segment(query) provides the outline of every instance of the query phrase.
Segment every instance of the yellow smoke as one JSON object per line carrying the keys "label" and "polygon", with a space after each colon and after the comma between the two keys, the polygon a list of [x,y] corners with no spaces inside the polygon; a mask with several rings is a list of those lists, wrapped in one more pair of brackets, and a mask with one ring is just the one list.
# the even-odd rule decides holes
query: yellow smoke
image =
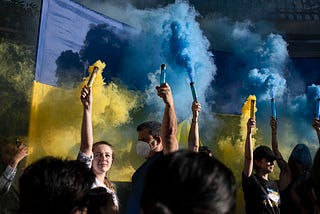
{"label": "yellow smoke", "polygon": [[103,69],[105,68],[106,64],[99,60],[97,60],[93,65],[89,66],[88,70],[90,74],[91,75],[87,78],[86,82],[87,82],[86,86],[91,88],[93,85],[95,79],[98,74],[98,73],[102,73]]}
{"label": "yellow smoke", "polygon": [[[241,180],[243,167],[244,156],[244,152],[246,133],[246,127],[247,122],[251,115],[250,114],[254,113],[258,110],[254,105],[254,109],[252,109],[251,101],[253,100],[256,101],[256,97],[254,95],[250,95],[244,103],[242,109],[242,113],[240,117],[239,132],[240,134],[237,139],[232,136],[226,136],[218,140],[217,145],[217,152],[215,152],[215,156],[230,168],[233,172],[236,178],[237,184],[237,206],[236,213],[244,213],[244,204],[242,188]],[[254,147],[255,140],[253,137],[252,141]],[[253,134],[257,131],[253,130]]]}
{"label": "yellow smoke", "polygon": [[[34,82],[33,87],[32,101],[29,131],[29,147],[32,152],[28,157],[27,162],[28,164],[44,156],[49,155],[58,156],[64,158],[75,159],[80,147],[80,132],[82,116],[82,104],[80,100],[80,92],[82,87],[86,85],[87,79],[76,89],[67,89],[50,86],[36,82]],[[133,119],[129,114],[142,105],[141,96],[136,92],[131,91],[120,85],[113,83],[106,85],[103,80],[102,73],[98,72],[92,87],[93,99],[93,121],[94,141],[103,140],[109,141],[114,147],[118,156],[113,167],[111,176],[114,181],[129,181],[135,168],[124,158],[123,160],[118,157],[131,155],[131,149],[132,139],[137,137],[133,134],[136,130],[125,127]]]}
{"label": "yellow smoke", "polygon": [[187,149],[188,147],[188,136],[191,125],[191,123],[189,119],[185,119],[187,120],[184,120],[178,124],[177,137],[177,139],[179,143],[179,149]]}

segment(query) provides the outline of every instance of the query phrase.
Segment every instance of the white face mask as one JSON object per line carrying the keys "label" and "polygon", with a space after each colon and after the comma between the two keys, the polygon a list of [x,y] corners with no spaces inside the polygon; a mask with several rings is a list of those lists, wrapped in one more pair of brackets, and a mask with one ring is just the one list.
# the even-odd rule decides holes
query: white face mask
{"label": "white face mask", "polygon": [[150,145],[147,143],[143,141],[138,141],[138,143],[136,145],[136,151],[138,155],[146,158],[149,154],[151,150]]}

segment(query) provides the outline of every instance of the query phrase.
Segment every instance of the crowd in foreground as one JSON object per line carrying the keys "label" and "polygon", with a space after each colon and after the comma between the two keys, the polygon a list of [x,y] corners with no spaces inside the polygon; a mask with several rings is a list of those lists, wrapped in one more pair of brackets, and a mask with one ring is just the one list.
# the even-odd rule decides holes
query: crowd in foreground
{"label": "crowd in foreground", "polygon": [[[112,144],[106,141],[93,142],[92,115],[92,87],[86,87],[82,89],[80,98],[83,106],[80,149],[76,160],[63,160],[57,157],[47,156],[27,166],[19,179],[19,214],[43,214],[47,213],[76,214],[84,213],[103,214],[116,214],[120,211],[130,214],[140,213],[147,214],[157,213],[162,214],[206,214],[213,213],[218,214],[235,213],[236,203],[236,182],[232,171],[221,162],[214,157],[210,150],[200,146],[198,120],[201,109],[201,104],[195,100],[192,104],[192,120],[188,138],[188,150],[178,150],[177,131],[177,120],[171,88],[166,82],[156,87],[158,96],[162,99],[165,105],[162,122],[150,121],[143,122],[137,127],[138,139],[136,146],[137,154],[144,157],[146,161],[133,173],[131,193],[128,201],[122,201],[118,199],[115,185],[107,178],[115,156]],[[319,149],[313,161],[308,148],[305,144],[296,144],[287,162],[283,157],[278,146],[277,134],[278,122],[276,118],[270,117],[270,124],[272,139],[272,148],[265,146],[259,146],[253,149],[252,132],[256,124],[255,118],[250,118],[247,123],[247,131],[244,152],[244,166],[242,176],[242,187],[246,204],[245,211],[250,214],[268,213],[320,213],[320,151]],[[22,143],[16,146],[16,152],[10,159],[7,167],[0,177],[0,194],[6,194],[16,173],[17,166],[22,159],[28,155],[28,147]],[[275,160],[280,169],[279,179],[275,181],[269,180],[269,174],[273,172]],[[320,144],[320,119],[313,119],[313,125]],[[126,210],[121,211],[121,204],[126,204]]]}

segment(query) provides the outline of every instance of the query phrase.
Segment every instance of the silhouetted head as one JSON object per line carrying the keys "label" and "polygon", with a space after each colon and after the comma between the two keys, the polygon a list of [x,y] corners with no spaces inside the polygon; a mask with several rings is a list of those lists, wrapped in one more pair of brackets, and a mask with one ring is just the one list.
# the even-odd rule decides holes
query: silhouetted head
{"label": "silhouetted head", "polygon": [[75,160],[63,160],[53,157],[45,157],[33,163],[25,169],[20,179],[20,206],[19,213],[24,213],[41,214],[45,213],[50,214],[55,214],[59,213],[64,214],[70,214],[72,210],[81,208],[84,204],[84,197],[90,190],[95,180],[94,174],[89,170],[85,164]]}
{"label": "silhouetted head", "polygon": [[234,175],[226,166],[216,159],[205,154],[192,152],[185,150],[180,151],[167,155],[155,162],[150,169],[146,177],[145,186],[142,196],[141,205],[144,214],[158,213],[193,214],[200,213],[205,214],[213,213],[217,214],[228,213],[233,213],[235,208],[235,200],[236,188]]}
{"label": "silhouetted head", "polygon": [[114,204],[113,200],[112,195],[111,193],[107,192],[106,188],[102,187],[98,187],[90,190],[86,197],[86,200],[87,214],[116,214],[118,211],[118,207]]}
{"label": "silhouetted head", "polygon": [[292,151],[290,156],[288,160],[288,162],[291,172],[293,178],[296,178],[300,176],[306,172],[310,172],[312,165],[312,159],[310,151],[308,147],[304,144],[297,144]]}

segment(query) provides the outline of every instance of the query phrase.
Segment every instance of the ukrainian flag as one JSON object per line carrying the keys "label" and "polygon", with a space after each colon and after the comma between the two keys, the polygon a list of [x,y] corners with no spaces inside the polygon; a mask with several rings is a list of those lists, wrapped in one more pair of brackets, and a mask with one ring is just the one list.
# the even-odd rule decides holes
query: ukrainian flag
{"label": "ukrainian flag", "polygon": [[[94,102],[93,110],[94,141],[106,140],[113,144],[119,157],[111,175],[111,179],[117,181],[130,181],[134,168],[129,161],[130,157],[136,158],[132,148],[132,142],[136,137],[136,131],[127,125],[131,120],[131,112],[140,105],[139,95],[112,81],[111,77],[116,76],[120,58],[128,38],[134,34],[135,29],[127,25],[100,14],[72,1],[66,0],[51,0],[42,2],[42,8],[38,42],[35,79],[33,87],[29,134],[29,142],[30,154],[26,162],[30,163],[46,155],[58,156],[65,158],[75,159],[80,147],[80,132],[82,112],[82,105],[80,101],[80,90],[83,84],[83,77],[88,76],[87,68],[97,60],[101,60],[107,64],[106,68],[102,75],[97,76],[93,89]],[[135,160],[137,166],[144,160]],[[123,156],[126,161],[121,161]]]}

